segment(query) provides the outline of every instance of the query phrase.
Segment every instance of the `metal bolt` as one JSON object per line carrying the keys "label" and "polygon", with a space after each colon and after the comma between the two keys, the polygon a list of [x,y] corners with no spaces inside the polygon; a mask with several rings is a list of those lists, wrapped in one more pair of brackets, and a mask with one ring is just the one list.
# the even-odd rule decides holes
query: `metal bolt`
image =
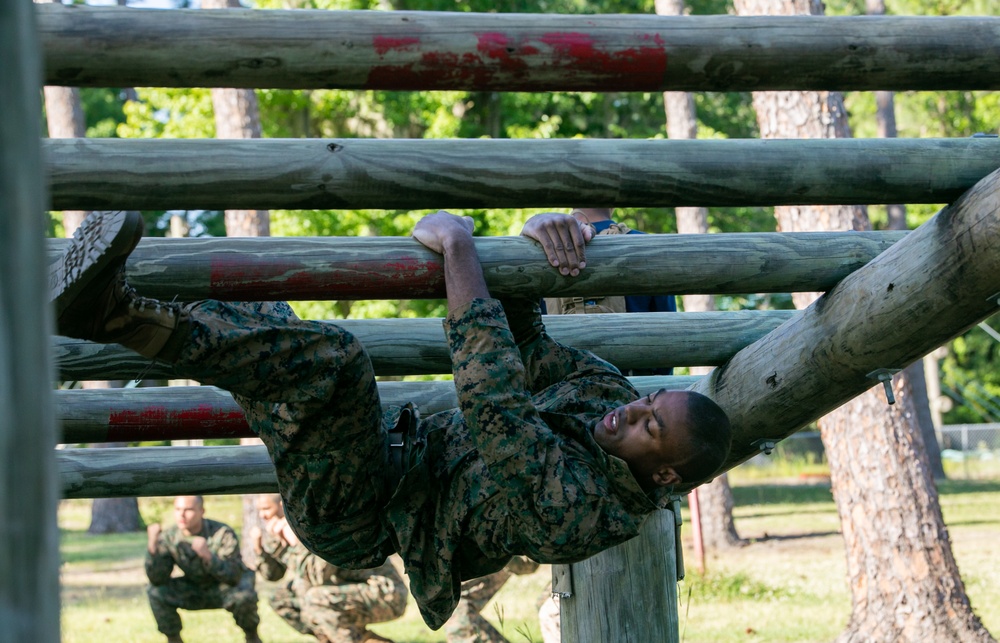
{"label": "metal bolt", "polygon": [[901,369],[880,368],[868,374],[867,377],[876,379],[882,383],[884,388],[888,404],[893,405],[895,401],[892,385],[892,378],[894,374],[900,372]]}
{"label": "metal bolt", "polygon": [[756,447],[766,455],[770,455],[773,451],[776,446],[776,441],[769,439],[761,439],[754,441],[751,445],[752,447]]}

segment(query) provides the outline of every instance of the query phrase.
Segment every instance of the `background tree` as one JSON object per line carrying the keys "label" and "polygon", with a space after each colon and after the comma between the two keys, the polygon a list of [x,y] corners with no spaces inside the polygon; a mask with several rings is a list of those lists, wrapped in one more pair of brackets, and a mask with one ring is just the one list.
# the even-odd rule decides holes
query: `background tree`
{"label": "background tree", "polygon": [[[49,138],[84,138],[87,134],[87,127],[79,88],[46,85],[43,90],[46,122]],[[137,498],[94,498],[91,509],[91,521],[87,532],[96,534],[111,533],[122,533],[142,530],[144,525],[139,512]],[[89,211],[62,211],[62,227],[65,237],[71,237],[89,213]],[[122,381],[82,381],[79,386],[88,389],[121,388]],[[126,443],[114,442],[93,444],[91,448],[125,447]]]}
{"label": "background tree", "polygon": [[[248,139],[261,137],[261,124],[258,101],[253,89],[212,88],[211,96],[215,117],[216,137],[226,139]],[[270,236],[269,212],[265,210],[227,210],[224,216],[226,236],[235,237],[255,237]],[[256,563],[256,555],[250,533],[252,527],[265,528],[256,508],[256,494],[246,494],[242,496],[243,518],[241,536],[241,554],[252,570]],[[202,9],[213,10],[240,7],[239,0],[202,0]],[[241,444],[262,444],[259,438],[241,438]]]}
{"label": "background tree", "polygon": [[[727,474],[722,474],[710,483],[690,492],[696,495],[697,503],[692,503],[692,521],[699,520],[702,543],[705,547],[720,549],[748,544],[738,535],[733,518],[734,501]],[[694,139],[698,137],[698,127],[694,97],[688,92],[664,92],[663,97],[665,109],[667,134],[669,139]],[[682,234],[688,233],[703,234],[708,232],[708,209],[703,207],[676,207],[675,211],[677,231]],[[703,295],[686,295],[682,297],[684,312],[706,312],[716,310],[714,296]],[[655,8],[658,15],[685,15],[685,0],[656,0]],[[691,374],[705,374],[712,369],[707,367],[694,367],[690,369]],[[698,516],[694,515],[693,507],[698,506]]]}
{"label": "background tree", "polygon": [[[915,413],[910,385],[905,373],[895,377],[896,405],[887,406],[881,388],[877,386],[821,419],[818,423],[830,466],[833,490],[845,540],[852,605],[852,616],[839,641],[925,641],[929,640],[982,641],[993,640],[973,612],[953,556],[920,432],[912,420]],[[831,138],[851,136],[841,95],[835,92],[755,92],[753,99],[762,138]],[[861,207],[781,207],[774,208],[780,231],[871,229],[866,210]],[[739,15],[823,14],[820,0],[736,0],[735,7]],[[799,308],[811,302],[815,295],[800,292],[793,296]]]}
{"label": "background tree", "polygon": [[[921,431],[933,477],[937,479],[943,479],[945,475],[938,441],[929,403],[924,368],[925,363],[921,360],[913,363],[904,370],[911,386],[916,414],[914,420]],[[897,138],[894,92],[884,91],[875,91],[877,133],[880,138]],[[890,204],[885,206],[887,223],[886,228],[890,230],[908,230],[905,204]],[[866,0],[866,10],[868,15],[885,15],[885,0]]]}

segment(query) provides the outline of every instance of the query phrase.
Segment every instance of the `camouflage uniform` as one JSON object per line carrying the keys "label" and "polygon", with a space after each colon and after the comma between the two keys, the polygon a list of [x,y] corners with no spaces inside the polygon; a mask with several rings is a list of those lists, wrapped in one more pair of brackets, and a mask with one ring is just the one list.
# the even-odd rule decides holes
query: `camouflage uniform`
{"label": "camouflage uniform", "polygon": [[[231,528],[217,521],[204,519],[201,533],[186,537],[176,525],[161,532],[154,555],[147,551],[145,569],[150,585],[147,591],[152,612],[160,632],[167,636],[178,636],[183,626],[177,608],[195,610],[224,608],[232,613],[238,626],[246,632],[255,631],[259,623],[254,573],[245,566],[241,557],[238,538]],[[195,536],[203,536],[213,557],[207,566],[191,547],[190,540]],[[171,578],[175,564],[183,572],[183,576]]]}
{"label": "camouflage uniform", "polygon": [[272,608],[287,622],[298,631],[334,643],[355,643],[362,641],[368,624],[396,619],[404,613],[406,602],[406,587],[391,563],[387,562],[378,568],[363,570],[346,570],[333,566],[299,545],[289,546],[273,536],[266,535],[263,542],[263,551],[258,560],[257,570],[268,581],[278,581],[291,569],[293,577],[269,599]]}
{"label": "camouflage uniform", "polygon": [[447,643],[507,643],[507,639],[499,632],[481,614],[482,610],[512,575],[523,575],[533,573],[540,565],[524,556],[515,556],[502,570],[486,576],[462,582],[461,599],[454,612],[444,626]]}
{"label": "camouflage uniform", "polygon": [[[623,461],[604,452],[594,440],[591,430],[608,411],[639,398],[635,389],[613,366],[590,353],[555,343],[543,330],[537,302],[507,303],[511,327],[499,300],[480,298],[452,311],[445,323],[460,407],[418,420],[413,406],[389,408],[383,416],[370,360],[358,340],[335,324],[297,320],[285,305],[258,307],[206,300],[185,306],[175,370],[179,375],[231,390],[273,459],[288,520],[306,547],[341,568],[378,567],[394,550],[402,556],[421,615],[431,628],[440,628],[459,602],[461,581],[501,571],[513,555],[522,554],[544,563],[576,562],[635,536],[646,515],[669,500],[666,488],[645,494]],[[387,430],[401,426],[407,437],[401,467],[395,467],[389,453]]]}

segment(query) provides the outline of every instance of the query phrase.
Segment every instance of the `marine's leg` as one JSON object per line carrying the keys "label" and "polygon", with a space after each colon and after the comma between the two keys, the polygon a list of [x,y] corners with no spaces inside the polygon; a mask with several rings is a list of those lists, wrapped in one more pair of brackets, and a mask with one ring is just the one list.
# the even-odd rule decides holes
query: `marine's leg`
{"label": "marine's leg", "polygon": [[366,628],[370,624],[394,620],[404,613],[406,601],[406,588],[395,571],[391,573],[372,573],[365,582],[312,587],[302,597],[302,619],[317,636],[324,636],[332,641],[389,641]]}
{"label": "marine's leg", "polygon": [[312,632],[308,626],[302,621],[301,614],[302,611],[300,598],[288,587],[284,587],[279,589],[269,598],[269,602],[273,610],[292,627],[303,634],[311,634]]}
{"label": "marine's leg", "polygon": [[370,361],[357,338],[331,324],[297,320],[286,306],[233,304],[208,300],[182,306],[139,297],[125,280],[124,263],[141,235],[141,220],[125,212],[90,216],[50,275],[51,292],[57,308],[59,332],[68,336],[119,343],[143,355],[172,363],[179,375],[231,390],[246,412],[251,426],[265,443],[274,462],[288,519],[310,549],[341,566],[378,566],[393,549],[377,513],[388,498],[388,448],[381,422],[380,403]]}
{"label": "marine's leg", "polygon": [[236,623],[243,631],[248,642],[259,640],[257,636],[257,629],[260,621],[257,608],[258,596],[254,587],[255,578],[254,572],[247,570],[238,586],[221,588],[221,606],[232,614]]}
{"label": "marine's leg", "polygon": [[182,626],[182,622],[178,612],[178,608],[191,609],[196,609],[195,605],[200,605],[201,590],[183,578],[171,578],[166,584],[154,586],[148,586],[147,593],[151,610],[159,631],[167,637],[179,636]]}

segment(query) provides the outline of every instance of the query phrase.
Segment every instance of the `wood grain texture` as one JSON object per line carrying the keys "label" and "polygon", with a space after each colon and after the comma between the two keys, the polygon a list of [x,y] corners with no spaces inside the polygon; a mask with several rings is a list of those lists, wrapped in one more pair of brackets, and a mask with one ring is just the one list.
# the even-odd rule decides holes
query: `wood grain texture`
{"label": "wood grain texture", "polygon": [[45,54],[45,84],[56,85],[122,87],[134,86],[501,91],[613,91],[888,90],[993,89],[1000,87],[1000,18],[984,17],[786,17],[494,14],[390,11],[238,10],[211,12],[192,10],[159,11],[129,8],[45,5],[37,8]]}
{"label": "wood grain texture", "polygon": [[[623,370],[676,366],[721,364],[742,348],[776,328],[794,315],[796,311],[739,311],[723,313],[636,313],[613,315],[545,316],[546,326],[552,337],[561,342],[591,351]],[[337,324],[357,337],[365,346],[377,375],[451,374],[452,368],[441,319],[391,319],[337,320]],[[183,369],[160,363],[153,363],[116,344],[99,344],[59,337],[54,340],[53,351],[61,379],[78,380],[148,378],[156,379],[186,379]]]}
{"label": "wood grain texture", "polygon": [[[612,641],[619,643],[678,643],[677,555],[675,544],[675,532],[679,527],[672,510],[660,510],[652,513],[645,521],[637,537],[571,566],[572,596],[561,598],[560,603],[563,640],[581,643],[600,643]],[[646,616],[637,621],[636,614]]]}
{"label": "wood grain texture", "polygon": [[242,140],[182,139],[55,139],[44,142],[53,209],[378,209],[566,207],[575,203],[598,203],[613,207],[747,206],[950,202],[1000,165],[1000,141],[987,138],[960,139],[714,140],[502,139],[463,140],[459,139],[264,139]]}
{"label": "wood grain texture", "polygon": [[[828,290],[904,236],[904,232],[840,233],[742,233],[691,235],[620,235],[596,237],[587,247],[588,267],[577,277],[564,277],[549,266],[539,245],[523,237],[483,237],[475,241],[489,290],[496,297],[540,298],[545,296],[695,294],[734,294]],[[166,300],[191,301],[206,299],[238,301],[444,298],[444,281],[441,258],[409,237],[300,237],[292,238],[247,238],[143,239],[127,263],[129,281],[141,295]],[[51,239],[50,258],[55,260],[68,241]]]}
{"label": "wood grain texture", "polygon": [[781,439],[861,393],[881,384],[868,375],[880,368],[900,369],[997,311],[1000,267],[1000,170],[986,178],[907,237],[843,281],[781,327],[738,352],[731,360],[695,385],[693,389],[711,396],[727,411],[735,428],[734,446],[725,470],[760,452],[753,444],[760,439]]}
{"label": "wood grain texture", "polygon": [[52,643],[60,641],[59,570],[59,537],[56,522],[58,487],[53,450],[56,428],[51,395],[53,373],[47,334],[53,323],[46,297],[48,291],[43,222],[47,197],[44,183],[39,135],[41,128],[41,56],[31,2],[0,2],[0,163],[0,376],[0,552],[0,639]]}
{"label": "wood grain texture", "polygon": [[264,446],[217,446],[213,447],[136,447],[93,449],[63,449],[55,453],[64,498],[87,498],[169,496],[184,494],[236,494],[277,492],[277,482],[274,468]]}
{"label": "wood grain texture", "polygon": [[[55,401],[56,415],[62,426],[62,443],[72,444],[127,441],[132,442],[186,439],[237,438],[253,436],[242,411],[228,392],[209,386],[96,389],[56,390]],[[424,416],[457,407],[457,398],[452,381],[404,382],[378,382],[379,393],[384,407],[413,402]],[[660,389],[680,390],[687,388],[699,378],[694,376],[643,376],[630,378],[642,396]]]}

